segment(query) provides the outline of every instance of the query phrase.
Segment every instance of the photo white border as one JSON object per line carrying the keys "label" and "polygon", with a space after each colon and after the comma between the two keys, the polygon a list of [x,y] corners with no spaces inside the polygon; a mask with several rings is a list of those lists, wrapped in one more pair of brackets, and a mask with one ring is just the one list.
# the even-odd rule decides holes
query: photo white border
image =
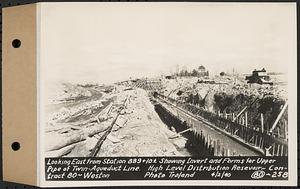
{"label": "photo white border", "polygon": [[[288,78],[288,102],[289,100],[288,109],[288,122],[291,127],[289,127],[288,154],[288,158],[289,180],[212,180],[138,180],[116,181],[109,180],[95,181],[45,181],[45,159],[43,133],[44,133],[43,120],[44,113],[43,104],[43,96],[40,91],[43,91],[43,85],[38,81],[38,110],[38,135],[38,152],[37,156],[40,161],[38,162],[38,169],[37,171],[39,176],[38,184],[42,187],[72,187],[105,186],[297,186],[298,177],[297,174],[298,170],[297,161],[297,90],[297,13],[296,9],[297,7],[296,3],[290,2],[278,2],[278,4],[294,4],[295,24],[293,29],[295,30],[295,39],[293,42],[294,46],[292,50],[294,54],[293,61],[288,64],[289,69]],[[42,64],[43,48],[43,44],[41,40],[44,36],[42,36],[43,32],[43,22],[41,19],[43,16],[43,10],[46,9],[47,4],[52,4],[55,2],[39,3],[38,2],[37,25],[40,36],[37,36],[37,49],[37,60],[38,80],[43,79],[43,68]],[[60,2],[56,5],[67,3],[65,4],[72,4],[74,3],[79,4],[84,2]],[[173,4],[188,3],[190,2],[163,2],[169,4]],[[145,4],[150,3],[156,3],[154,2],[141,2]],[[137,2],[122,2],[128,4]],[[103,4],[111,4],[106,2],[100,2]],[[91,5],[96,2],[88,2]],[[235,2],[245,4],[246,2]],[[273,4],[277,2],[269,2]]]}

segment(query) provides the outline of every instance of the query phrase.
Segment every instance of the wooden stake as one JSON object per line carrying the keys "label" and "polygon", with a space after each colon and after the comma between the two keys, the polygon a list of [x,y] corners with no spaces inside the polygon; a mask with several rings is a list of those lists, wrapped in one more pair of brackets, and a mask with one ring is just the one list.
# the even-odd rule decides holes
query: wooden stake
{"label": "wooden stake", "polygon": [[287,139],[288,129],[288,125],[286,119],[284,122],[285,133],[284,134],[284,139],[288,140]]}
{"label": "wooden stake", "polygon": [[218,155],[217,152],[218,152],[217,149],[217,142],[215,141],[213,141],[214,154],[212,155],[217,156]]}
{"label": "wooden stake", "polygon": [[247,106],[243,108],[237,115],[233,121],[235,121],[237,117],[238,118],[247,108]]}
{"label": "wooden stake", "polygon": [[277,134],[280,139],[281,134],[280,136],[280,130],[277,126]]}
{"label": "wooden stake", "polygon": [[262,112],[261,114],[261,128],[262,134],[264,131],[264,118]]}
{"label": "wooden stake", "polygon": [[245,124],[246,128],[248,125],[247,120],[248,122],[247,117],[247,112],[245,112]]}
{"label": "wooden stake", "polygon": [[273,132],[274,129],[282,116],[286,108],[287,108],[288,103],[287,100],[284,106],[276,119],[273,125],[270,130],[270,132]]}

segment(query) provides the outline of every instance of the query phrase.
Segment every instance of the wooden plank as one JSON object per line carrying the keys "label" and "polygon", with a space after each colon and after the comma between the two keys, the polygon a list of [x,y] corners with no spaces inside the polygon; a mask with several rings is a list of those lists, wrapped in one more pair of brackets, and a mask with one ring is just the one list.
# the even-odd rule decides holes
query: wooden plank
{"label": "wooden plank", "polygon": [[217,156],[217,141],[213,141],[213,146],[214,150],[213,155],[216,156]]}
{"label": "wooden plank", "polygon": [[245,126],[248,127],[248,119],[247,110],[245,113]]}
{"label": "wooden plank", "polygon": [[260,114],[261,120],[261,131],[263,134],[264,130],[264,118],[262,113]]}
{"label": "wooden plank", "polygon": [[238,117],[239,119],[239,117],[247,108],[247,106],[243,108],[237,115],[233,121],[234,122]]}
{"label": "wooden plank", "polygon": [[271,132],[272,133],[276,126],[282,116],[288,105],[288,101],[287,100],[284,106],[279,114],[276,119],[269,132]]}

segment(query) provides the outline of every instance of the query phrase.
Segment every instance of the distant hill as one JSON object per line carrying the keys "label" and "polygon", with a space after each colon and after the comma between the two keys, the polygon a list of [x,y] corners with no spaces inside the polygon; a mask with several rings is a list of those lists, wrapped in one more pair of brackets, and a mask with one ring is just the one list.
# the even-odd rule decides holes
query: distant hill
{"label": "distant hill", "polygon": [[48,95],[48,99],[50,103],[54,104],[62,102],[73,101],[88,97],[89,97],[92,95],[90,91],[86,88],[82,86],[69,83],[60,83],[62,84],[57,84],[54,86],[53,86],[51,91],[49,91]]}

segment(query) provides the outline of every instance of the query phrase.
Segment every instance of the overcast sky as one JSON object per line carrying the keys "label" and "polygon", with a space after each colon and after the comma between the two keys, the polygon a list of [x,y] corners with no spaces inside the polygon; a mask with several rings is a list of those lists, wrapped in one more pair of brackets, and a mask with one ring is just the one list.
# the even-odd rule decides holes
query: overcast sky
{"label": "overcast sky", "polygon": [[294,3],[267,3],[263,4],[247,3],[238,4],[234,3],[216,3],[212,4],[204,3],[57,3],[48,3],[42,5],[41,14],[41,58],[41,66],[43,77],[49,81],[77,82],[82,83],[88,82],[109,83],[125,79],[146,76],[151,77],[176,71],[176,64],[181,67],[193,68],[203,64],[212,73],[218,73],[222,71],[232,71],[233,68],[241,73],[249,73],[254,69],[266,68],[267,71],[288,72],[287,64],[295,60],[296,52],[296,7]]}

